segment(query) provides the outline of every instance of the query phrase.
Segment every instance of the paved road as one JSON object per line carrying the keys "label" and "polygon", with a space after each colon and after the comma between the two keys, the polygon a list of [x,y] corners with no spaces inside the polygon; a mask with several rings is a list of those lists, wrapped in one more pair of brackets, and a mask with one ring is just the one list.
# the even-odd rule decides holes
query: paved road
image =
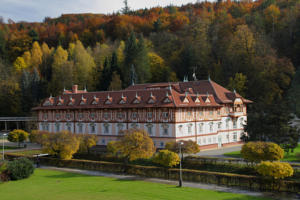
{"label": "paved road", "polygon": [[221,157],[226,157],[222,154],[231,152],[235,151],[237,151],[241,150],[242,145],[236,145],[238,146],[227,147],[218,149],[210,150],[203,150],[196,154],[200,156],[204,156]]}
{"label": "paved road", "polygon": [[[300,196],[293,195],[289,194],[278,194],[258,192],[239,189],[240,188],[233,188],[215,185],[213,184],[207,184],[191,182],[184,182],[183,185],[185,187],[199,188],[202,189],[213,190],[223,192],[228,192],[232,193],[250,195],[248,196],[266,197],[278,200],[293,200],[300,199]],[[99,176],[128,180],[138,180],[159,183],[173,185],[178,185],[178,181],[167,180],[154,178],[148,178],[131,175],[124,175],[108,173],[98,171],[82,170],[78,169],[62,168],[46,166],[41,166],[42,169],[56,170],[66,172],[76,173],[81,174],[95,176]]]}

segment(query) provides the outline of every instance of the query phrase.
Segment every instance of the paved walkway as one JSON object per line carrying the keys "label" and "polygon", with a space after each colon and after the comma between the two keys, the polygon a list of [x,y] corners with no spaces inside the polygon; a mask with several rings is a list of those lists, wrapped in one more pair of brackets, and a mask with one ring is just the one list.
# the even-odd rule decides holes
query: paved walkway
{"label": "paved walkway", "polygon": [[240,151],[242,146],[242,144],[240,145],[233,146],[229,147],[226,147],[218,149],[208,150],[202,150],[198,153],[196,155],[200,156],[204,156],[221,157],[226,157],[223,154],[235,151]]}
{"label": "paved walkway", "polygon": [[[263,192],[250,191],[237,188],[233,188],[215,185],[211,184],[207,184],[191,182],[183,182],[183,186],[186,187],[198,188],[202,189],[211,190],[222,192],[227,192],[239,194],[243,194],[251,196],[262,197],[266,197],[278,200],[293,200],[300,199],[300,196],[288,194],[278,194]],[[100,176],[126,180],[136,180],[145,181],[164,184],[174,185],[178,185],[178,181],[168,180],[153,178],[148,178],[131,175],[125,175],[108,173],[97,171],[84,170],[67,168],[62,168],[46,166],[41,166],[42,169],[56,170],[66,172],[75,173],[94,176]]]}

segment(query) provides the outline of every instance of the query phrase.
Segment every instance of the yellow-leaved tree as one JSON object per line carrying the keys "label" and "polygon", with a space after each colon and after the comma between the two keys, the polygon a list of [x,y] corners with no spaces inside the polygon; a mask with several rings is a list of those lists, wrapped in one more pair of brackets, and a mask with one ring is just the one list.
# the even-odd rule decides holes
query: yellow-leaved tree
{"label": "yellow-leaved tree", "polygon": [[8,140],[11,142],[17,142],[18,144],[18,146],[20,146],[20,142],[21,143],[28,139],[28,133],[25,131],[20,129],[16,129],[12,131],[8,134]]}
{"label": "yellow-leaved tree", "polygon": [[47,153],[51,155],[56,156],[62,159],[71,159],[73,155],[74,154],[78,151],[80,142],[79,137],[67,131],[63,131],[59,132],[50,134],[47,135],[47,140],[44,141],[42,145],[43,145],[43,152]]}
{"label": "yellow-leaved tree", "polygon": [[124,131],[124,134],[119,141],[118,141],[113,144],[115,148],[114,147],[114,151],[118,151],[125,159],[125,162],[130,161],[137,160],[135,159],[149,158],[154,154],[155,150],[154,144],[151,138],[149,137],[147,132],[141,129],[131,129]]}
{"label": "yellow-leaved tree", "polygon": [[91,147],[95,146],[97,142],[97,136],[95,135],[86,134],[82,134],[78,136],[80,140],[80,143],[78,152],[81,153],[88,153],[88,154],[91,152],[89,151]]}

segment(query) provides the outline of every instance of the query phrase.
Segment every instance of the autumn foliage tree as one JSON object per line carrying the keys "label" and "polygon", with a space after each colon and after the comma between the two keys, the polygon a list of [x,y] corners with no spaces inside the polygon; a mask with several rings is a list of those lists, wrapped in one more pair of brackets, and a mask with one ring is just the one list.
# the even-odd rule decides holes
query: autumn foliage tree
{"label": "autumn foliage tree", "polygon": [[[183,141],[174,142],[170,142],[166,143],[165,148],[173,152],[179,153],[179,146],[181,145],[181,153],[184,154],[194,154],[199,152],[200,151],[200,147],[199,146],[195,141],[189,140],[181,140]],[[179,144],[182,143],[184,143],[183,144]]]}
{"label": "autumn foliage tree", "polygon": [[138,159],[149,158],[154,154],[155,150],[155,148],[152,139],[149,137],[147,132],[141,129],[129,129],[124,132],[124,134],[119,141],[118,141],[113,144],[114,146],[121,155],[127,160],[132,161]]}
{"label": "autumn foliage tree", "polygon": [[61,159],[71,159],[73,155],[74,154],[78,151],[80,143],[80,139],[76,135],[71,133],[67,131],[63,131],[59,132],[50,134],[47,135],[47,139],[43,142],[42,147],[44,152],[57,157]]}
{"label": "autumn foliage tree", "polygon": [[19,144],[27,140],[28,139],[28,135],[30,135],[25,131],[20,129],[16,129],[14,130],[10,132],[9,131],[8,137],[7,139],[11,142],[17,142],[18,144],[19,147],[21,145]]}
{"label": "autumn foliage tree", "polygon": [[96,135],[86,134],[83,134],[76,136],[79,137],[80,143],[78,151],[78,153],[88,153],[89,155],[90,149],[90,148],[96,145],[97,143],[97,137]]}

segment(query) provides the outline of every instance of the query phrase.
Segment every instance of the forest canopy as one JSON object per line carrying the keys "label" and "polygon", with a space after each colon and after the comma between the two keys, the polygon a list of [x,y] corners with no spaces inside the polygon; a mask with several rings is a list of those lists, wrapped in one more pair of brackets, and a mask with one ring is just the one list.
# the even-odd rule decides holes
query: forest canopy
{"label": "forest canopy", "polygon": [[[10,19],[8,23],[0,22],[0,116],[7,116],[30,115],[31,108],[37,105],[46,97],[60,94],[64,88],[69,89],[74,84],[78,84],[81,89],[86,88],[90,91],[101,90],[119,90],[133,83],[162,82],[182,81],[185,75],[190,81],[194,72],[199,80],[209,78],[231,90],[235,90],[246,98],[250,99],[255,102],[249,107],[249,124],[254,125],[255,129],[247,127],[250,139],[270,140],[272,134],[282,136],[283,132],[288,132],[295,137],[294,131],[287,130],[291,112],[300,116],[300,89],[299,85],[300,75],[300,2],[296,0],[287,1],[281,0],[229,1],[205,2],[184,5],[180,7],[171,6],[136,10],[131,10],[127,7],[123,8],[121,13],[116,13],[108,15],[98,14],[64,14],[57,18],[47,18],[41,23],[14,22]],[[276,143],[285,142],[281,137]]]}

